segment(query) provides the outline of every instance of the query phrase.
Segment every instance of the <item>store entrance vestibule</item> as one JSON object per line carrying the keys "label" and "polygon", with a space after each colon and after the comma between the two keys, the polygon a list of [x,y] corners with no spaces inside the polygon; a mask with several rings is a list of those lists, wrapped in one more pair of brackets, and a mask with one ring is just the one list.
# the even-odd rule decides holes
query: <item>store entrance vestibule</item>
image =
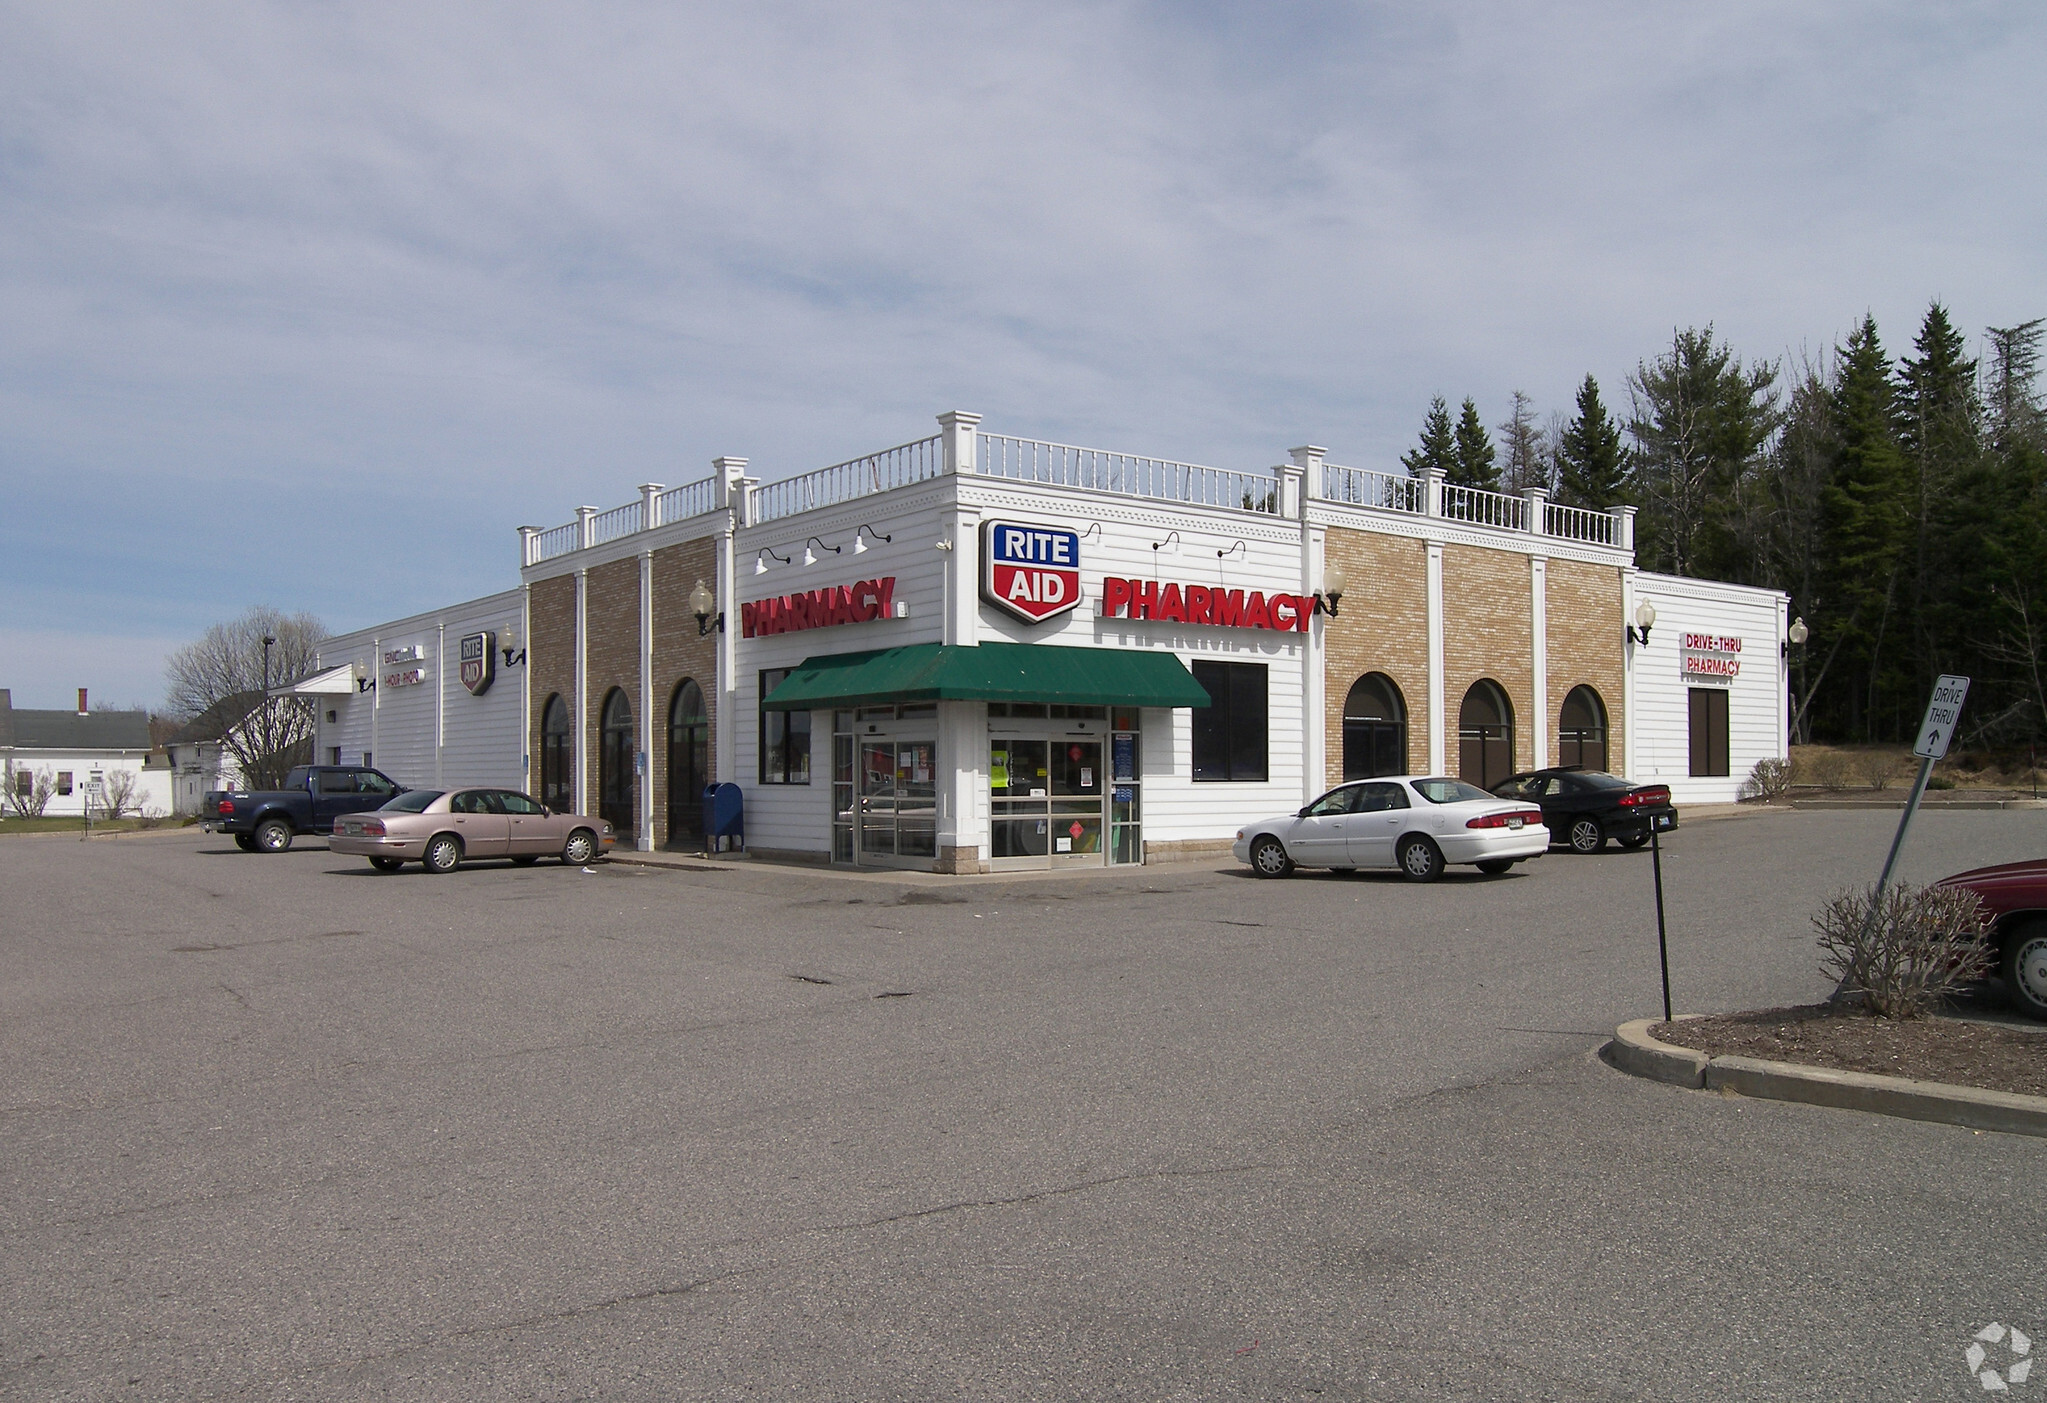
{"label": "store entrance vestibule", "polygon": [[930,704],[870,707],[835,712],[833,733],[833,861],[866,865],[926,867],[935,856],[937,831],[936,706]]}
{"label": "store entrance vestibule", "polygon": [[1043,867],[1074,863],[1137,862],[1142,860],[1137,791],[1138,712],[1119,708],[1112,718],[1108,708],[1024,703],[989,703],[990,858],[999,867]]}

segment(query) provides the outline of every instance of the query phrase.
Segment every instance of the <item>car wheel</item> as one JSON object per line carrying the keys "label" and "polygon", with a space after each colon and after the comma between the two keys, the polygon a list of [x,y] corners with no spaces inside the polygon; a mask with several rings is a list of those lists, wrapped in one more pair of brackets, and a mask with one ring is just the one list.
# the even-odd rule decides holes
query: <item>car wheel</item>
{"label": "car wheel", "polygon": [[2018,1012],[2036,1019],[2047,1019],[2047,921],[2034,920],[2019,925],[2005,937],[2001,969],[2011,1004]]}
{"label": "car wheel", "polygon": [[401,859],[389,857],[372,857],[367,860],[375,870],[386,873],[398,871],[403,865]]}
{"label": "car wheel", "polygon": [[1295,865],[1286,852],[1283,845],[1277,838],[1270,835],[1264,835],[1253,841],[1249,849],[1249,861],[1255,874],[1262,878],[1276,878],[1286,876],[1294,870]]}
{"label": "car wheel", "polygon": [[590,862],[596,852],[596,839],[589,830],[579,828],[570,834],[564,845],[562,860],[565,865],[582,866]]}
{"label": "car wheel", "polygon": [[1621,848],[1632,850],[1642,848],[1649,840],[1648,835],[1644,834],[1621,838],[1615,840]]}
{"label": "car wheel", "polygon": [[1400,843],[1397,854],[1400,870],[1407,879],[1417,882],[1433,882],[1442,874],[1445,864],[1439,848],[1427,837],[1411,836]]}
{"label": "car wheel", "polygon": [[1497,875],[1507,872],[1513,865],[1514,859],[1499,858],[1482,860],[1476,863],[1478,870],[1489,875]]}
{"label": "car wheel", "polygon": [[519,866],[530,866],[536,863],[540,859],[535,855],[521,855],[512,858],[513,864]]}
{"label": "car wheel", "polygon": [[1597,818],[1587,815],[1573,818],[1567,831],[1569,847],[1576,853],[1587,855],[1595,854],[1603,849],[1607,840],[1603,826]]}
{"label": "car wheel", "polygon": [[461,861],[462,854],[460,841],[453,834],[439,834],[428,843],[423,855],[424,866],[428,872],[438,875],[453,872]]}
{"label": "car wheel", "polygon": [[255,828],[253,835],[253,841],[256,849],[266,853],[280,853],[288,850],[292,844],[294,835],[290,824],[280,819],[273,818],[264,821]]}
{"label": "car wheel", "polygon": [[234,844],[244,852],[256,852],[256,842],[252,835],[238,833],[233,835]]}

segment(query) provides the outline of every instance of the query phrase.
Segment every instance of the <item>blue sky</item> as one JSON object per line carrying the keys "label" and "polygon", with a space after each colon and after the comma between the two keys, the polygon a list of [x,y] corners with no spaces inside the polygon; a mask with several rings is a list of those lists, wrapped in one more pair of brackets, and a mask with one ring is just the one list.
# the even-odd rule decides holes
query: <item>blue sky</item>
{"label": "blue sky", "polygon": [[1710,323],[1748,359],[1823,351],[1868,310],[1897,351],[1937,296],[1969,334],[2047,314],[2047,187],[2038,178],[2047,9],[2023,5],[996,5],[311,4],[0,4],[0,522],[0,679],[20,706],[65,706],[81,684],[105,701],[155,703],[166,652],[256,602],[313,612],[338,631],[515,584],[516,528],[704,476],[714,455],[741,454],[770,479],[927,434],[945,408],[978,410],[990,429],[1249,469],[1313,441],[1347,464],[1386,465],[1413,439],[1431,395],[1474,396],[1490,424],[1522,388],[1545,416],[1591,371],[1613,401],[1677,326]]}

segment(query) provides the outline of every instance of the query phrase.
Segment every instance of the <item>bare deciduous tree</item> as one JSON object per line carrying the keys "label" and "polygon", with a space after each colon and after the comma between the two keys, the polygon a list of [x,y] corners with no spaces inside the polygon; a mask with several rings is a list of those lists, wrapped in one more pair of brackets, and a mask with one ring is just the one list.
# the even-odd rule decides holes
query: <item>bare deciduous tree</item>
{"label": "bare deciduous tree", "polygon": [[19,818],[41,818],[55,792],[55,773],[49,766],[33,770],[10,760],[7,764],[5,778],[5,796],[8,807]]}
{"label": "bare deciduous tree", "polygon": [[310,759],[314,722],[314,710],[299,699],[269,697],[266,689],[299,679],[311,671],[319,643],[327,637],[325,626],[308,614],[289,615],[260,606],[230,622],[213,626],[201,639],[173,653],[167,664],[167,701],[171,710],[189,720],[220,704],[246,697],[250,706],[243,717],[223,717],[222,740],[239,765],[246,784],[257,789],[278,787],[291,766]]}
{"label": "bare deciduous tree", "polygon": [[134,770],[116,768],[105,770],[101,783],[100,804],[103,817],[109,820],[119,819],[126,811],[140,811],[138,775]]}

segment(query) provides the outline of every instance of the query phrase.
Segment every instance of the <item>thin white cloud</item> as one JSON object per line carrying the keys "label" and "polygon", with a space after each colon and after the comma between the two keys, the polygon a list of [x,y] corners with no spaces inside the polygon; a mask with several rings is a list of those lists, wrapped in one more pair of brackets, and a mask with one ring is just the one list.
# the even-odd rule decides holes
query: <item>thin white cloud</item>
{"label": "thin white cloud", "polygon": [[[0,70],[0,464],[13,516],[41,541],[113,534],[156,613],[191,632],[262,597],[348,627],[508,583],[513,527],[703,474],[712,454],[744,453],[772,477],[926,432],[939,409],[977,408],[994,427],[1250,467],[1310,437],[1352,462],[1386,461],[1411,439],[1430,394],[1476,395],[1490,421],[1517,386],[1557,408],[1589,369],[1610,387],[1681,324],[1712,322],[1750,359],[1833,340],[1867,307],[1900,347],[1934,295],[1967,327],[2047,313],[2036,237],[2047,196],[2027,175],[2044,120],[2030,93],[2047,22],[2029,10],[1990,7],[1292,6],[647,5],[163,6],[84,3],[14,11]],[[72,624],[104,616],[106,574],[47,544],[0,563],[0,597]]]}

